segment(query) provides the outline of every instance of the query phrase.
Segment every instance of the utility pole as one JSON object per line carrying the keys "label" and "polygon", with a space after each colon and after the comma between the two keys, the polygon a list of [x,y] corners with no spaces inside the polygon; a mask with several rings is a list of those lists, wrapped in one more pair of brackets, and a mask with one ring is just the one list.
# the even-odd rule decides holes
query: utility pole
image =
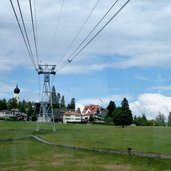
{"label": "utility pole", "polygon": [[40,107],[38,116],[37,125],[36,131],[39,131],[41,122],[42,123],[51,122],[53,131],[56,131],[54,119],[54,115],[52,103],[51,89],[50,80],[50,75],[54,75],[56,74],[55,67],[56,69],[56,65],[50,65],[44,64],[46,65],[40,65],[39,63],[37,71],[39,75],[44,75],[44,80],[42,92],[41,96]]}

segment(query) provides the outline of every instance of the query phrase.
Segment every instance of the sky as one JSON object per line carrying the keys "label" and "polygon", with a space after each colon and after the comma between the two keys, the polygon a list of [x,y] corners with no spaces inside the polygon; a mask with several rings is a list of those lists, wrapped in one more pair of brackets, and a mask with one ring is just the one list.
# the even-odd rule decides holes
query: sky
{"label": "sky", "polygon": [[[69,65],[57,71],[56,75],[51,77],[52,84],[60,94],[65,96],[66,104],[74,97],[78,106],[82,106],[92,104],[98,104],[106,107],[110,100],[114,101],[118,107],[125,96],[128,100],[133,114],[139,116],[145,113],[148,119],[154,119],[160,112],[164,114],[166,118],[171,110],[171,25],[171,0],[131,0],[126,6],[105,28],[79,55],[75,57]],[[80,29],[97,1],[95,0],[56,0],[32,0],[32,3],[36,10],[36,29],[40,64],[55,64],[58,68],[64,61],[68,59],[73,52],[115,1],[109,0],[100,0],[93,12],[74,43],[68,51],[67,49]],[[32,64],[17,24],[11,5],[9,1],[0,0],[0,95],[0,99],[4,98],[8,99],[13,97],[13,91],[17,83],[21,91],[20,94],[20,100],[39,101],[43,80],[42,75],[38,75]],[[35,54],[33,35],[28,0],[22,0],[20,3],[32,48]],[[119,0],[104,20],[95,31],[89,40],[116,12],[127,0]],[[14,1],[14,5],[17,9],[16,1]]]}

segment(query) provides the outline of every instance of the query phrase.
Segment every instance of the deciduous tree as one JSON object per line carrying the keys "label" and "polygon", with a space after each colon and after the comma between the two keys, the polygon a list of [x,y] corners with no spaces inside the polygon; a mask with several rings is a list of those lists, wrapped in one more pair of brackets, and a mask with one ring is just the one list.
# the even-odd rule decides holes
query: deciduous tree
{"label": "deciduous tree", "polygon": [[147,119],[145,114],[141,115],[143,116],[137,116],[139,117],[134,116],[134,118],[133,123],[137,126],[150,126],[150,124]]}

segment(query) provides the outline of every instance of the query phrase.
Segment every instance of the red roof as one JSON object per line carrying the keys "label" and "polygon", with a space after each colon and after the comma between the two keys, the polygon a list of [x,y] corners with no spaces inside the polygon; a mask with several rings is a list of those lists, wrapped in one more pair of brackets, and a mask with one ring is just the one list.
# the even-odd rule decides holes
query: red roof
{"label": "red roof", "polygon": [[89,106],[85,106],[83,112],[81,113],[86,114],[96,114],[97,113],[97,109],[102,107],[98,106],[100,105],[91,105]]}

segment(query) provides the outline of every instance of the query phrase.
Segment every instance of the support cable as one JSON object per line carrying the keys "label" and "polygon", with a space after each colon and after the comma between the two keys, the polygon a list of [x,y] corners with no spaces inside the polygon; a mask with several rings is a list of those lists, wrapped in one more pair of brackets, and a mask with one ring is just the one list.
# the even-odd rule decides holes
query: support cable
{"label": "support cable", "polygon": [[62,0],[61,5],[61,7],[58,15],[57,20],[55,31],[54,36],[52,41],[51,50],[51,55],[50,56],[54,55],[53,54],[54,47],[56,35],[57,35],[57,31],[59,27],[59,24],[61,17],[64,4],[64,0]]}
{"label": "support cable", "polygon": [[97,1],[90,12],[88,16],[84,22],[79,30],[70,44],[65,52],[63,56],[63,58],[66,58],[66,55],[71,48],[74,43],[80,34],[86,24],[94,11],[99,3],[100,1],[101,0],[97,0]]}
{"label": "support cable", "polygon": [[30,44],[29,37],[28,36],[26,27],[23,16],[21,9],[21,7],[19,1],[20,0],[17,0],[17,3],[20,14],[22,22],[22,23],[24,30],[27,42],[31,55],[34,60],[33,52]]}
{"label": "support cable", "polygon": [[18,17],[14,6],[12,0],[10,0],[11,5],[16,19],[18,25],[23,39],[26,47],[31,60],[33,65],[36,71],[36,65],[33,55],[30,50],[25,37],[20,23]]}
{"label": "support cable", "polygon": [[73,58],[68,59],[67,63],[64,64],[61,68],[56,71],[58,71],[62,69],[67,65],[72,62],[72,60],[78,56],[89,44],[93,41],[104,28],[117,16],[122,10],[129,2],[131,0],[127,0],[121,8],[109,19],[97,33],[83,46],[74,56],[71,57]]}
{"label": "support cable", "polygon": [[37,19],[36,10],[37,12],[36,7],[36,1],[34,0],[34,14],[35,28],[35,34],[36,38],[37,52],[38,55],[37,62],[39,62],[38,65],[40,63],[39,56],[38,43],[38,37],[37,24]]}
{"label": "support cable", "polygon": [[32,5],[31,0],[29,0],[30,10],[31,15],[32,27],[33,31],[34,43],[35,48],[36,52],[37,64],[39,64],[39,60],[38,55],[37,45],[36,36],[34,23],[33,14]]}
{"label": "support cable", "polygon": [[109,9],[99,21],[90,32],[78,46],[72,53],[69,57],[59,68],[59,71],[62,67],[63,69],[63,65],[64,66],[69,63],[70,63],[71,60],[70,60],[72,57],[78,50],[89,37],[93,32],[99,25],[104,19],[108,14],[114,7],[118,1],[119,0],[116,0]]}

